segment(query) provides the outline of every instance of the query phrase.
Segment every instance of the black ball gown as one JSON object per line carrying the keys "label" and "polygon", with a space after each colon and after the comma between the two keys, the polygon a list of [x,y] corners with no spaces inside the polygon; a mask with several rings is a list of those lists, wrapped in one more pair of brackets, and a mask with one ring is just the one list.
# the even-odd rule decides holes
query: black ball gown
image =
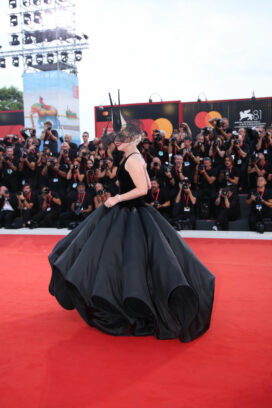
{"label": "black ball gown", "polygon": [[[49,290],[63,308],[70,310],[76,308],[83,319],[91,326],[111,335],[124,336],[140,336],[153,335],[159,339],[171,339],[178,338],[183,342],[188,342],[200,336],[209,328],[213,304],[215,277],[200,261],[176,231],[154,207],[145,204],[144,196],[135,199],[121,202],[109,208],[103,204],[95,210],[81,223],[65,237],[58,242],[49,256],[52,273]],[[129,155],[118,168],[117,177],[119,181],[120,195],[136,187],[124,166]]]}

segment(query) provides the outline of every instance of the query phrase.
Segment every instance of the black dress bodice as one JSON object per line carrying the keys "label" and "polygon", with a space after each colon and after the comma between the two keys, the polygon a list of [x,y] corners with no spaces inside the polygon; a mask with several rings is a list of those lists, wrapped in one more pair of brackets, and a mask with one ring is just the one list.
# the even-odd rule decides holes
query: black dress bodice
{"label": "black dress bodice", "polygon": [[[140,154],[136,152],[133,152],[125,158],[123,162],[119,165],[116,176],[119,182],[119,194],[123,194],[130,191],[135,188],[135,185],[129,173],[125,168],[125,165],[126,161],[130,155],[135,154]],[[146,205],[145,202],[144,196],[143,196],[130,200],[122,201],[118,203],[119,207],[129,207],[127,208],[137,207],[141,206]]]}

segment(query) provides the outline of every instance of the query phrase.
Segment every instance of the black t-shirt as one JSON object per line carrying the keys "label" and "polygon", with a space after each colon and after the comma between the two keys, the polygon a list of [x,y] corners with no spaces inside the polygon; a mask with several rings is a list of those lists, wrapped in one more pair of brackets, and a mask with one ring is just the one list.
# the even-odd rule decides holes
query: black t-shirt
{"label": "black t-shirt", "polygon": [[[223,136],[223,135],[217,127],[216,126],[213,130],[214,135],[215,137],[220,135]],[[228,127],[222,130],[224,131],[224,132],[228,134],[232,133],[233,129],[232,131],[232,128]]]}
{"label": "black t-shirt", "polygon": [[19,179],[18,172],[19,161],[18,157],[14,157],[11,161],[13,165],[18,169],[15,171],[9,166],[5,160],[3,161],[2,176],[2,185],[4,185],[12,192],[16,192],[16,191],[18,187],[18,177]]}
{"label": "black t-shirt", "polygon": [[165,173],[162,168],[153,167],[152,169],[148,169],[148,172],[150,179],[155,177],[156,178],[158,179],[160,186],[160,188],[165,188],[166,186],[166,182],[167,182]]}
{"label": "black t-shirt", "polygon": [[[36,212],[38,208],[38,197],[36,193],[32,191],[31,192],[25,195],[26,200],[28,203],[32,203],[34,204],[31,210],[31,212],[32,214]],[[22,208],[25,210],[28,210],[28,208],[26,207]]]}
{"label": "black t-shirt", "polygon": [[[45,132],[44,143],[44,147],[49,147],[51,152],[52,152],[54,156],[57,156],[58,150],[58,142],[53,141],[47,132]],[[51,130],[52,134],[56,137],[58,138],[58,132],[55,130]]]}
{"label": "black t-shirt", "polygon": [[[168,162],[169,158],[168,151],[165,151],[161,146],[156,143],[154,143],[154,144],[151,148],[151,153],[153,157],[159,157],[162,163]],[[164,147],[164,144],[163,145]]]}
{"label": "black t-shirt", "polygon": [[87,209],[89,205],[93,204],[92,197],[88,192],[86,192],[81,195],[76,191],[71,194],[71,203],[79,204],[81,208],[85,210]]}
{"label": "black t-shirt", "polygon": [[169,196],[166,190],[164,189],[158,189],[158,191],[156,192],[151,191],[153,190],[149,190],[145,198],[145,201],[148,203],[156,202],[156,201],[161,204],[165,203],[166,201],[170,200]]}
{"label": "black t-shirt", "polygon": [[224,176],[222,180],[220,181],[218,180],[220,187],[224,187],[228,186],[228,187],[232,186],[232,184],[227,178],[228,175],[232,180],[235,177],[240,177],[240,173],[239,169],[235,166],[233,166],[229,169],[227,169],[224,165],[224,167],[220,172],[219,174],[224,174]]}
{"label": "black t-shirt", "polygon": [[[237,214],[237,216],[240,212],[240,203],[238,194],[235,192],[233,192],[231,196],[228,198],[230,205],[230,209],[235,211]],[[221,197],[220,205],[219,206],[224,209],[226,208],[225,201],[224,197]]]}
{"label": "black t-shirt", "polygon": [[[61,207],[61,206],[57,204],[52,200],[54,199],[49,199],[47,196],[47,200],[46,203],[47,203],[45,211],[49,213],[49,212],[54,211],[60,211]],[[38,201],[39,199],[39,204],[40,208],[42,208],[43,198],[42,194],[41,196],[40,194]],[[60,198],[59,194],[56,192],[52,192],[51,191],[52,197],[56,198]]]}
{"label": "black t-shirt", "polygon": [[[35,188],[37,183],[37,172],[36,168],[33,170],[32,171],[24,161],[23,169],[20,175],[21,177],[21,181],[22,185],[26,184],[26,183],[30,184],[33,188]],[[36,163],[37,161],[37,157],[36,153],[33,152],[29,152],[27,158],[30,163]]]}
{"label": "black t-shirt", "polygon": [[215,168],[212,168],[208,170],[205,170],[209,177],[215,177],[215,181],[211,184],[209,184],[204,174],[200,173],[199,172],[198,185],[200,189],[213,189],[215,188],[215,184],[217,172]]}
{"label": "black t-shirt", "polygon": [[[256,201],[252,201],[250,211],[251,209],[251,213],[260,214],[264,217],[271,217],[272,213],[271,209],[264,204],[260,202],[258,200]],[[272,190],[271,190],[266,187],[265,186],[264,192],[259,192],[259,188],[253,188],[249,194],[248,195],[247,199],[251,198],[251,194],[252,192],[254,196],[260,195],[260,198],[261,196],[263,200],[268,200],[272,199]]]}
{"label": "black t-shirt", "polygon": [[[180,202],[176,204],[180,205],[179,206],[179,212],[182,217],[190,216],[195,213],[194,212],[195,205],[191,202],[189,195],[186,191],[182,190],[181,195]],[[195,197],[198,195],[193,191],[191,189],[193,197]]]}
{"label": "black t-shirt", "polygon": [[243,163],[247,162],[248,158],[248,154],[250,147],[246,144],[243,143],[242,147],[241,145],[241,150],[246,153],[247,153],[247,156],[243,157],[242,157],[240,152],[236,145],[234,145],[232,152],[234,153],[232,153],[234,156],[234,163],[238,168],[242,166]]}
{"label": "black t-shirt", "polygon": [[[184,162],[182,168],[182,172],[183,176],[188,178],[191,182],[193,181],[194,169],[195,168],[191,165],[187,165],[188,162]],[[179,176],[180,176],[179,170],[178,170],[175,165],[171,170],[172,177],[175,179],[175,184],[178,185],[178,184],[181,180]]]}

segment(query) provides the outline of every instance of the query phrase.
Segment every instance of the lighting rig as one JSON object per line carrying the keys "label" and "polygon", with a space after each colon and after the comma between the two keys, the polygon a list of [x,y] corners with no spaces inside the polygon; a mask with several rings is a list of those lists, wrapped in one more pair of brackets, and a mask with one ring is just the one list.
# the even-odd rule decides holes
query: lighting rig
{"label": "lighting rig", "polygon": [[0,52],[0,68],[6,68],[6,59],[11,58],[12,66],[17,67],[22,63],[25,72],[38,70],[42,71],[59,70],[63,70],[77,75],[77,69],[76,65],[82,58],[82,51],[89,48],[88,37],[84,32],[80,36],[76,31],[75,4],[75,0],[8,0],[10,29],[9,38],[9,49],[5,51]]}

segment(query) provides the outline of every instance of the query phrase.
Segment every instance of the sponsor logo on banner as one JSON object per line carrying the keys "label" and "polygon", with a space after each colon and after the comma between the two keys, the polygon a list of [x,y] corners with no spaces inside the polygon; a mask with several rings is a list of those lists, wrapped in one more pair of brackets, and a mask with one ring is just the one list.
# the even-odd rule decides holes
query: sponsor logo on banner
{"label": "sponsor logo on banner", "polygon": [[247,110],[240,111],[239,114],[239,120],[238,120],[234,122],[234,126],[235,128],[239,128],[243,127],[246,128],[251,127],[249,128],[255,127],[264,126],[267,124],[266,123],[262,121],[263,114],[262,109],[254,109],[256,110],[249,109],[245,109]]}

